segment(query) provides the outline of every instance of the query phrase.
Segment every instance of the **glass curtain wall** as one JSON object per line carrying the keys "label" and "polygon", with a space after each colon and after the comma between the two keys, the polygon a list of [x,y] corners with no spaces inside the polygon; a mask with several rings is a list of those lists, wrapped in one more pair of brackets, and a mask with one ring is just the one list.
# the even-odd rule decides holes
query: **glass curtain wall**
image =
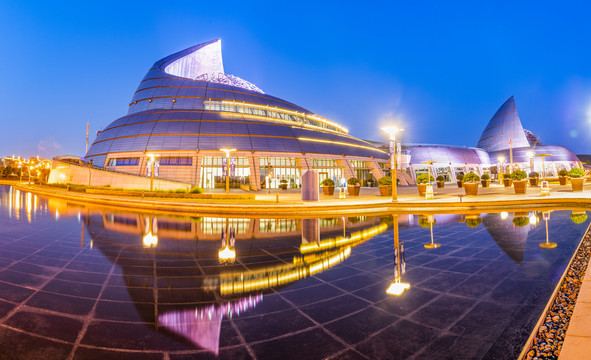
{"label": "glass curtain wall", "polygon": [[297,188],[301,187],[301,178],[299,169],[297,166],[294,158],[265,157],[259,159],[261,188],[278,188],[282,180],[287,181],[287,188]]}
{"label": "glass curtain wall", "polygon": [[319,180],[321,183],[324,179],[329,178],[334,181],[336,186],[340,186],[342,177],[343,177],[343,172],[341,168],[337,166],[336,160],[326,159],[311,159],[311,164],[313,169],[318,171],[319,175]]}
{"label": "glass curtain wall", "polygon": [[[223,174],[222,157],[206,157],[203,157],[203,159],[201,170],[201,187],[206,189],[219,188],[225,188],[225,174]],[[238,157],[235,169],[235,176],[230,176],[230,188],[238,188],[242,185],[249,185],[249,178],[250,170],[248,160],[248,158]]]}

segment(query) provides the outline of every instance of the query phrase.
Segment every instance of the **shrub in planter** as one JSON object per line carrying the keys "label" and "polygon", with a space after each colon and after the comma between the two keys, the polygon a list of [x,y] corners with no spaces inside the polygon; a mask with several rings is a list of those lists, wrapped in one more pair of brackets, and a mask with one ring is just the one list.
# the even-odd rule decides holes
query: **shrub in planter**
{"label": "shrub in planter", "polygon": [[561,169],[558,173],[559,177],[559,181],[560,185],[566,185],[567,181],[568,171],[565,169]]}
{"label": "shrub in planter", "polygon": [[477,195],[478,191],[478,187],[480,179],[480,176],[479,176],[473,172],[471,172],[463,176],[463,185],[466,195]]}
{"label": "shrub in planter", "polygon": [[438,189],[439,188],[444,188],[445,180],[445,178],[441,175],[440,175],[436,177],[436,181]]}
{"label": "shrub in planter", "polygon": [[513,181],[511,177],[511,174],[507,173],[504,173],[503,176],[503,183],[505,187],[509,187],[511,186]]}
{"label": "shrub in planter", "polygon": [[527,174],[525,171],[519,170],[515,170],[511,175],[511,179],[513,180],[513,184],[514,188],[516,194],[524,194],[526,193],[527,185]]}
{"label": "shrub in planter", "polygon": [[347,180],[348,187],[348,191],[349,195],[353,196],[357,196],[359,195],[360,185],[359,179],[355,177],[352,177]]}
{"label": "shrub in planter", "polygon": [[580,224],[586,221],[587,220],[587,216],[586,212],[582,212],[584,213],[572,213],[570,216],[572,222],[576,224]]}
{"label": "shrub in planter", "polygon": [[333,180],[331,178],[327,178],[323,180],[321,184],[323,188],[323,194],[326,195],[333,195],[334,193],[335,184]]}
{"label": "shrub in planter", "polygon": [[529,175],[529,181],[531,186],[538,186],[539,182],[539,173],[532,171]]}
{"label": "shrub in planter", "polygon": [[479,218],[471,219],[466,219],[465,222],[466,225],[472,228],[475,228],[479,226],[482,222],[482,218],[478,217]]}
{"label": "shrub in planter", "polygon": [[513,224],[519,227],[521,227],[525,226],[529,224],[529,218],[526,216],[517,216],[513,218]]}
{"label": "shrub in planter", "polygon": [[457,182],[457,184],[459,188],[462,188],[463,186],[463,180],[464,176],[463,174],[459,174],[456,176]]}
{"label": "shrub in planter", "polygon": [[280,183],[279,187],[284,190],[286,190],[287,189],[288,181],[284,179],[283,179],[279,181],[281,182]]}
{"label": "shrub in planter", "polygon": [[483,188],[488,188],[490,185],[490,175],[485,173],[481,177],[481,183]]}
{"label": "shrub in planter", "polygon": [[584,175],[585,177],[585,171],[582,169],[577,167],[573,167],[569,172],[568,170],[568,175],[571,179],[571,184],[573,192],[574,191],[582,191],[585,180]]}
{"label": "shrub in planter", "polygon": [[426,192],[426,188],[427,184],[435,180],[434,179],[434,178],[428,174],[427,173],[423,173],[416,177],[417,186],[419,193],[420,196],[424,196]]}
{"label": "shrub in planter", "polygon": [[378,184],[381,196],[387,196],[392,195],[392,181],[391,177],[387,176],[381,177],[383,178],[378,179]]}

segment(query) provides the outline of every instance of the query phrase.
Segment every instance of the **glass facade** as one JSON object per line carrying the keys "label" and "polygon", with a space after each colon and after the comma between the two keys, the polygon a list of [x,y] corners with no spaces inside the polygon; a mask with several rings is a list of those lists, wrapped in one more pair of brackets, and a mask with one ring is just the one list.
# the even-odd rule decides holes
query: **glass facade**
{"label": "glass facade", "polygon": [[[201,176],[201,182],[200,186],[205,189],[218,188],[225,188],[225,174],[223,172],[223,157],[214,157],[206,156],[202,157]],[[250,183],[249,177],[250,171],[248,159],[240,156],[236,161],[237,161],[235,168],[235,175],[230,177],[229,182],[230,188],[238,188],[242,185],[249,185]]]}

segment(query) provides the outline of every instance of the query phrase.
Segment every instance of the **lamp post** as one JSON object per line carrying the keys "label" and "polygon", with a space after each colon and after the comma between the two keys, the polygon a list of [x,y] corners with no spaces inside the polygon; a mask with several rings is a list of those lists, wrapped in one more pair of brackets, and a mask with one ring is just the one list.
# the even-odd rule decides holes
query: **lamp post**
{"label": "lamp post", "polygon": [[236,151],[236,149],[220,149],[220,151],[224,152],[226,155],[226,193],[228,196],[229,192],[229,183],[230,163],[230,153]]}
{"label": "lamp post", "polygon": [[405,263],[403,251],[403,247],[401,247],[399,242],[398,215],[393,213],[393,222],[394,244],[394,281],[390,285],[386,291],[387,294],[392,295],[398,296],[402,294],[405,290],[410,288],[410,284],[401,281],[402,273],[405,272]]}
{"label": "lamp post", "polygon": [[150,191],[153,191],[154,170],[155,168],[155,157],[157,157],[160,155],[151,154],[147,154],[147,155],[150,159],[151,164],[151,168],[150,187]]}
{"label": "lamp post", "polygon": [[550,156],[553,154],[537,154],[539,155],[535,155],[535,157],[541,157],[542,159],[543,180],[546,180],[545,165],[545,158],[546,156]]}
{"label": "lamp post", "polygon": [[381,129],[386,132],[389,136],[389,143],[391,168],[392,182],[392,202],[397,202],[397,175],[396,152],[396,142],[395,137],[397,132],[405,130],[401,129],[395,126],[388,126]]}
{"label": "lamp post", "polygon": [[499,177],[499,181],[500,185],[502,182],[503,170],[504,162],[505,158],[501,156],[497,158],[500,164],[500,169],[501,169]]}

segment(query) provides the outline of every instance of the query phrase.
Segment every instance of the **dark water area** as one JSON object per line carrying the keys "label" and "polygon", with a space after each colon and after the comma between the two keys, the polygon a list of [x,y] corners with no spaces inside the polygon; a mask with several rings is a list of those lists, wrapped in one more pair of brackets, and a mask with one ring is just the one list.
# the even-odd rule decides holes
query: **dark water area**
{"label": "dark water area", "polygon": [[307,219],[213,217],[209,216],[182,217],[85,207],[0,186],[0,359],[325,359],[516,359],[590,223],[585,212],[565,210],[466,214],[390,214]]}

